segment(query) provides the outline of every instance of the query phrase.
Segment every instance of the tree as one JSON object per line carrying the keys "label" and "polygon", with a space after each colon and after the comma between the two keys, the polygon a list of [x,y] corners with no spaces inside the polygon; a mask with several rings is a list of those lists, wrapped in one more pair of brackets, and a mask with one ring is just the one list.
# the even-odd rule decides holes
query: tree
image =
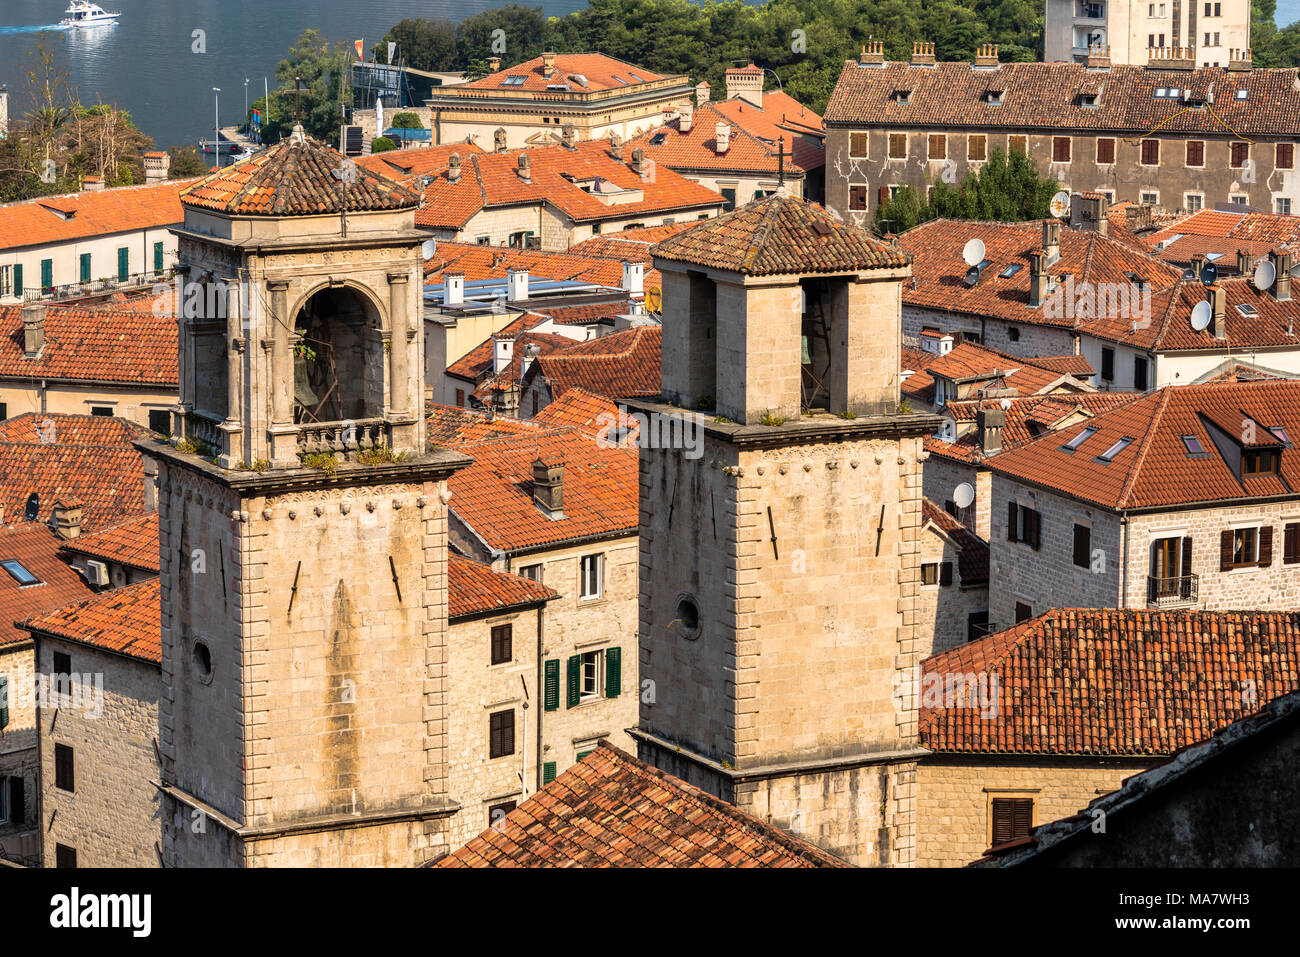
{"label": "tree", "polygon": [[395,113],[392,119],[391,127],[401,129],[423,129],[423,125],[416,113],[407,111]]}
{"label": "tree", "polygon": [[458,42],[456,25],[446,18],[433,19],[410,18],[399,21],[373,49],[373,55],[378,62],[386,62],[388,42],[397,43],[397,60],[414,69],[432,72],[445,72],[457,69],[458,59]]}
{"label": "tree", "polygon": [[387,137],[379,137],[372,140],[371,147],[372,154],[380,153],[395,150],[398,148],[396,143],[391,139]]}
{"label": "tree", "polygon": [[[505,63],[512,64],[534,58],[542,52],[547,36],[547,21],[540,7],[525,7],[515,2],[502,7],[490,9],[461,21],[457,29],[457,68],[473,73],[486,73],[488,57],[500,56]],[[494,47],[495,39],[503,41]],[[502,34],[494,35],[495,30],[501,30]]]}
{"label": "tree", "polygon": [[208,174],[211,166],[201,158],[193,146],[184,147],[173,147],[168,151],[171,158],[169,170],[169,179],[181,179]]}
{"label": "tree", "polygon": [[927,205],[912,187],[903,186],[886,202],[877,207],[874,224],[875,230],[879,236],[888,232],[901,233],[934,217],[927,214]]}
{"label": "tree", "polygon": [[[292,128],[295,114],[301,109],[301,123],[308,134],[319,139],[328,140],[333,138],[341,122],[343,108],[351,103],[351,91],[346,81],[347,69],[352,55],[349,47],[339,43],[333,46],[316,30],[308,29],[303,31],[289,51],[289,56],[276,66],[276,75],[283,85],[276,97],[277,116],[274,125],[276,135],[263,138],[273,142]],[[301,108],[295,93],[298,77],[302,80]]]}

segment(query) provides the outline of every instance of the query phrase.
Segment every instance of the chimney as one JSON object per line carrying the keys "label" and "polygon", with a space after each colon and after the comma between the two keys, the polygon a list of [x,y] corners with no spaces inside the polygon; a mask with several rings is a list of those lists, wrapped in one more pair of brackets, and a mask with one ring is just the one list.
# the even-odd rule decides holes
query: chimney
{"label": "chimney", "polygon": [[1049,279],[1046,267],[1047,263],[1047,256],[1045,252],[1037,251],[1029,253],[1030,265],[1030,281],[1029,304],[1032,309],[1042,306],[1047,297]]}
{"label": "chimney", "polygon": [[1046,264],[1051,265],[1060,259],[1060,246],[1061,222],[1054,218],[1043,221],[1043,248],[1046,255]]}
{"label": "chimney", "polygon": [[701,81],[695,88],[697,106],[710,102],[711,94],[711,89],[710,84],[706,81]]}
{"label": "chimney", "polygon": [[459,153],[452,153],[448,161],[447,179],[449,183],[458,183],[461,177],[462,165],[462,161]]}
{"label": "chimney", "polygon": [[514,340],[504,336],[493,340],[493,373],[499,373],[509,367],[513,354]]}
{"label": "chimney", "polygon": [[487,59],[490,72],[494,73],[500,71],[501,61],[499,57],[494,56]]}
{"label": "chimney", "polygon": [[533,492],[534,502],[543,513],[553,520],[564,518],[563,507],[563,481],[565,469],[565,460],[558,456],[539,456],[533,463]]}
{"label": "chimney", "polygon": [[730,69],[725,72],[726,94],[728,99],[738,98],[761,108],[762,104],[763,84],[764,72],[751,63],[742,69]]}
{"label": "chimney", "polygon": [[70,498],[56,501],[52,510],[52,522],[56,535],[63,540],[70,540],[78,537],[81,529],[83,504],[80,499]]}
{"label": "chimney", "polygon": [[639,297],[644,295],[644,264],[639,262],[631,262],[624,260],[622,264],[622,290],[630,297]]}
{"label": "chimney", "polygon": [[502,127],[498,127],[494,132],[494,152],[504,152],[507,148],[507,131]]}
{"label": "chimney", "polygon": [[20,306],[24,333],[24,350],[26,358],[37,358],[43,349],[45,338],[45,329],[46,307],[44,303],[31,303]]}
{"label": "chimney", "polygon": [[1275,279],[1272,290],[1275,299],[1279,301],[1291,301],[1291,278],[1292,258],[1290,254],[1281,248],[1276,248],[1269,252],[1269,259],[1275,270]]}
{"label": "chimney", "polygon": [[694,106],[689,99],[679,107],[679,131],[682,133],[688,133],[692,131]]}
{"label": "chimney", "polygon": [[102,176],[90,175],[82,178],[82,192],[97,192],[104,190],[104,181]]}
{"label": "chimney", "polygon": [[978,48],[973,64],[975,68],[988,69],[999,67],[998,50],[998,44],[981,44]]}
{"label": "chimney", "polygon": [[618,162],[623,162],[623,142],[621,137],[617,132],[613,132],[610,139],[611,144],[610,155]]}
{"label": "chimney", "polygon": [[459,308],[464,305],[464,275],[460,273],[444,273],[443,277],[444,283],[444,306]]}
{"label": "chimney", "polygon": [[574,125],[570,122],[566,122],[562,127],[562,142],[565,147],[570,150],[575,149],[576,139],[576,131]]}
{"label": "chimney", "polygon": [[1239,275],[1244,276],[1251,276],[1255,267],[1254,258],[1249,252],[1243,249],[1238,249],[1236,260],[1236,268]]}
{"label": "chimney", "polygon": [[1217,339],[1223,340],[1227,339],[1226,288],[1220,284],[1208,288],[1212,310],[1212,317],[1210,330]]}
{"label": "chimney", "polygon": [[169,175],[171,157],[165,151],[151,151],[144,154],[144,162],[146,177],[146,184],[156,184],[166,181]]}
{"label": "chimney", "polygon": [[632,151],[632,158],[631,167],[632,171],[640,175],[644,174],[645,170],[645,155],[643,149],[638,148]]}
{"label": "chimney", "polygon": [[517,176],[525,183],[531,183],[530,166],[530,158],[527,152],[522,152],[518,155],[517,162]]}
{"label": "chimney", "polygon": [[862,51],[858,61],[860,66],[883,67],[885,63],[883,41],[868,40],[862,47]]}
{"label": "chimney", "polygon": [[718,122],[715,127],[715,150],[718,155],[722,155],[727,153],[729,149],[730,131],[730,124],[723,122]]}
{"label": "chimney", "polygon": [[528,300],[529,290],[529,269],[513,269],[507,269],[508,277],[508,302],[524,302]]}
{"label": "chimney", "polygon": [[977,422],[978,438],[980,447],[985,454],[995,454],[1001,450],[1002,444],[1002,431],[1005,424],[1005,410],[998,406],[993,408],[980,408],[977,412]]}
{"label": "chimney", "polygon": [[1105,198],[1099,193],[1074,193],[1071,198],[1071,228],[1093,231],[1104,237],[1108,231],[1108,221]]}
{"label": "chimney", "polygon": [[543,76],[549,79],[555,75],[556,71],[555,65],[556,55],[554,52],[542,52],[543,72]]}
{"label": "chimney", "polygon": [[1154,208],[1148,204],[1130,205],[1125,210],[1126,222],[1129,230],[1135,233],[1152,228]]}
{"label": "chimney", "polygon": [[540,352],[540,346],[536,343],[529,343],[524,347],[521,359],[520,377],[521,381],[526,374]]}
{"label": "chimney", "polygon": [[932,42],[914,42],[911,60],[911,65],[916,66],[933,67],[936,61],[935,50],[935,44]]}

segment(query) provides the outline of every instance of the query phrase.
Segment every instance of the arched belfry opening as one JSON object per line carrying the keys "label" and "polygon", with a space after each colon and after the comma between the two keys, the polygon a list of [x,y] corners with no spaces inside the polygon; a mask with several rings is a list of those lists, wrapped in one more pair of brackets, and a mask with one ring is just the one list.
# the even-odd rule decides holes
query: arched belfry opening
{"label": "arched belfry opening", "polygon": [[350,288],[341,286],[320,290],[308,298],[295,317],[293,333],[294,373],[293,411],[294,423],[303,425],[380,418],[384,413],[384,381],[385,349],[379,313],[369,298]]}

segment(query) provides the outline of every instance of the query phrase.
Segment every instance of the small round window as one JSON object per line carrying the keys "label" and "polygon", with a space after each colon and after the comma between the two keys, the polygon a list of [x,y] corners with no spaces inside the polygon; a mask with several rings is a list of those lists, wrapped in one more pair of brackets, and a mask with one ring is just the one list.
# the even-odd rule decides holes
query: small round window
{"label": "small round window", "polygon": [[701,630],[699,609],[695,600],[689,596],[683,596],[679,599],[676,611],[676,617],[674,622],[680,635],[688,640],[697,640]]}
{"label": "small round window", "polygon": [[211,683],[212,678],[212,660],[209,648],[203,641],[195,641],[192,656],[194,667],[199,680],[205,684]]}

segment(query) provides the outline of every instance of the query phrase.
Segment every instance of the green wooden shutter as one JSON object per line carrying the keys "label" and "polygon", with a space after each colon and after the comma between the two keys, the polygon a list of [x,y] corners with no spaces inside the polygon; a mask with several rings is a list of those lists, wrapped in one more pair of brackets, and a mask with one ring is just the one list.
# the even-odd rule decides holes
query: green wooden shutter
{"label": "green wooden shutter", "polygon": [[0,728],[6,727],[9,722],[9,680],[7,676],[0,676]]}
{"label": "green wooden shutter", "polygon": [[162,272],[164,268],[164,246],[163,242],[155,242],[153,249],[154,259],[154,263],[153,268],[155,272]]}
{"label": "green wooden shutter", "polygon": [[22,264],[15,264],[14,269],[14,286],[15,294],[21,299],[23,292],[23,268]]}
{"label": "green wooden shutter", "polygon": [[80,255],[80,282],[87,283],[92,281],[91,270],[91,253],[84,253]]}
{"label": "green wooden shutter", "polygon": [[42,291],[47,291],[53,288],[53,263],[52,259],[45,259],[41,261],[41,287]]}
{"label": "green wooden shutter", "polygon": [[559,694],[560,664],[559,659],[550,659],[544,663],[544,711],[549,712],[559,710]]}
{"label": "green wooden shutter", "polygon": [[567,707],[571,708],[577,705],[580,700],[581,655],[573,655],[568,658],[567,667]]}
{"label": "green wooden shutter", "polygon": [[605,697],[614,698],[619,696],[621,692],[621,647],[611,647],[606,650],[606,678]]}
{"label": "green wooden shutter", "polygon": [[117,250],[118,264],[118,281],[126,281],[129,276],[129,247],[122,247]]}
{"label": "green wooden shutter", "polygon": [[545,762],[543,765],[543,775],[542,780],[544,785],[553,781],[556,777],[556,762]]}

